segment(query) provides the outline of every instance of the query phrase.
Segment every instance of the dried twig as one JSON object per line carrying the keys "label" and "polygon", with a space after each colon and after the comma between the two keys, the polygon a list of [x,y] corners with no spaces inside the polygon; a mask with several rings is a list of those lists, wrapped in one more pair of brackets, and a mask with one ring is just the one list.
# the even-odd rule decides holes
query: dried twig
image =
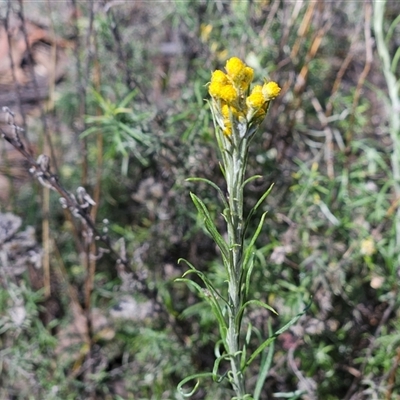
{"label": "dried twig", "polygon": [[34,158],[26,148],[20,137],[21,128],[14,123],[14,114],[5,106],[0,119],[3,123],[0,128],[0,132],[2,137],[24,156],[30,166],[29,171],[35,179],[37,179],[41,185],[59,194],[62,207],[70,212],[72,216],[79,219],[83,225],[87,244],[93,240],[97,240],[103,243],[106,247],[106,251],[110,253],[116,260],[119,265],[129,270],[133,279],[136,283],[135,288],[140,292],[155,301],[157,296],[157,290],[149,288],[144,278],[134,271],[130,262],[125,255],[121,256],[113,246],[108,235],[100,232],[96,227],[94,222],[90,214],[90,210],[96,204],[83,187],[77,188],[76,195],[69,192],[60,184],[58,176],[51,172],[51,159],[46,155],[42,154],[35,160]]}
{"label": "dried twig", "polygon": [[373,60],[373,41],[371,35],[371,23],[372,7],[370,3],[366,2],[364,10],[364,30],[365,40],[366,58],[364,67],[362,72],[359,77],[355,91],[352,106],[352,111],[350,114],[349,127],[344,136],[345,138],[348,153],[350,150],[350,145],[352,140],[354,123],[355,119],[355,112],[358,105],[361,94],[361,90],[365,82],[367,76],[371,68]]}

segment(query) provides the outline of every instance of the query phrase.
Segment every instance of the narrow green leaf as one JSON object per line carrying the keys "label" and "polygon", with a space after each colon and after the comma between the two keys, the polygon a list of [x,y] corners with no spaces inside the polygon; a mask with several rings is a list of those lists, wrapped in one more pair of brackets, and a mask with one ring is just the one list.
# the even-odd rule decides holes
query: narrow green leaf
{"label": "narrow green leaf", "polygon": [[389,42],[391,41],[393,33],[394,33],[397,26],[398,25],[400,24],[400,15],[398,15],[393,21],[390,25],[386,35],[385,38],[385,42],[387,46],[389,46]]}
{"label": "narrow green leaf", "polygon": [[120,107],[126,107],[129,102],[136,96],[138,92],[137,90],[134,90],[129,93],[124,98],[119,104]]}
{"label": "narrow green leaf", "polygon": [[245,252],[244,261],[243,265],[244,265],[246,269],[246,266],[253,252],[252,250],[257,239],[262,229],[267,213],[266,211],[262,216],[256,230],[251,239],[249,244],[247,246]]}
{"label": "narrow green leaf", "polygon": [[217,357],[214,363],[213,370],[213,378],[215,382],[220,383],[226,376],[228,371],[223,374],[224,375],[219,375],[218,372],[219,366],[221,361],[228,360],[230,359],[229,355],[225,354],[223,356]]}
{"label": "narrow green leaf", "polygon": [[247,348],[250,343],[251,336],[252,334],[253,328],[251,323],[249,323],[246,334],[245,340],[242,351],[241,356],[241,363],[240,361],[241,368],[245,365],[246,359]]}
{"label": "narrow green leaf", "polygon": [[[268,353],[266,358],[262,361],[260,368],[253,397],[254,397],[254,400],[259,400],[261,393],[262,390],[270,368],[271,367],[274,350],[274,342],[272,342],[268,349]],[[268,321],[268,328],[270,336],[272,334],[272,330],[271,323],[272,322]]]}
{"label": "narrow green leaf", "polygon": [[252,176],[245,180],[242,184],[242,186],[241,184],[242,189],[250,182],[256,179],[262,178],[262,176],[260,175],[256,175]]}
{"label": "narrow green leaf", "polygon": [[125,147],[123,141],[122,143],[121,137],[119,134],[115,134],[113,137],[113,140],[115,144],[117,150],[124,156],[128,156],[128,154]]}
{"label": "narrow green leaf", "polygon": [[189,279],[183,278],[177,278],[174,282],[185,282],[189,286],[193,286],[199,293],[203,299],[207,301],[210,306],[212,311],[218,322],[221,335],[221,337],[224,343],[226,342],[226,335],[228,328],[225,320],[223,316],[222,311],[218,302],[214,295],[210,292],[212,296],[206,296],[203,289],[196,283]]}
{"label": "narrow green leaf", "polygon": [[[197,270],[191,263],[184,259],[181,259],[177,262],[184,261],[191,269],[183,274],[183,277],[183,278],[178,278],[174,281],[185,282],[195,287],[199,293],[210,305],[214,314],[218,321],[222,338],[225,342],[226,337],[226,333],[228,329],[226,322],[223,315],[221,307],[218,300],[221,299],[225,304],[229,306],[227,301],[215,288],[208,279],[202,272]],[[199,276],[205,285],[208,291],[208,296],[204,291],[199,285],[191,280],[184,278],[189,273],[194,273]]]}
{"label": "narrow green leaf", "polygon": [[102,132],[101,128],[95,126],[87,129],[79,135],[82,138],[84,138],[93,133],[98,132]]}
{"label": "narrow green leaf", "polygon": [[219,162],[219,166],[224,178],[226,179],[226,174],[224,166],[220,163]]}
{"label": "narrow green leaf", "polygon": [[85,121],[87,124],[91,124],[98,123],[104,125],[105,125],[111,122],[113,120],[109,117],[104,115],[94,116],[89,115],[85,115]]}
{"label": "narrow green leaf", "polygon": [[274,183],[271,184],[271,185],[261,197],[253,208],[253,209],[255,212],[258,208],[264,201],[268,196],[272,190],[274,186]]}
{"label": "narrow green leaf", "polygon": [[213,182],[207,179],[203,178],[191,177],[192,178],[187,178],[186,181],[195,181],[193,182],[199,181],[207,183],[215,189],[216,189],[222,201],[225,208],[229,207],[228,206],[228,204],[224,195],[224,194],[220,188]]}
{"label": "narrow green leaf", "polygon": [[[200,374],[195,374],[188,377],[184,379],[177,385],[177,389],[182,396],[185,397],[192,397],[196,391],[200,383],[199,379],[204,378],[210,377],[213,378],[213,373],[198,373]],[[191,381],[193,380],[198,380],[193,388],[189,393],[185,393],[182,388],[182,386]]]}
{"label": "narrow green leaf", "polygon": [[220,298],[228,305],[227,301],[221,294],[212,284],[205,274],[197,269],[187,260],[183,258],[178,259],[178,263],[183,262],[187,264],[189,266],[190,270],[185,272],[183,275],[183,277],[190,273],[196,273],[200,278],[209,290],[214,294],[216,298]]}
{"label": "narrow green leaf", "polygon": [[[219,292],[214,287],[206,277],[206,276],[199,271],[195,270],[188,270],[190,271],[186,271],[183,275],[182,278],[176,278],[175,281],[177,282],[181,282],[185,281],[193,282],[189,279],[188,279],[184,277],[190,273],[194,273],[197,274],[206,286],[211,295],[217,300],[219,298],[225,302],[227,305],[228,303],[227,302]],[[200,289],[200,294],[201,294],[206,297],[205,293],[203,288],[197,284]]]}
{"label": "narrow green leaf", "polygon": [[245,343],[248,344],[250,343],[250,341],[252,333],[253,327],[251,323],[249,321],[249,323],[245,339]]}
{"label": "narrow green leaf", "polygon": [[150,142],[148,135],[143,134],[140,130],[134,129],[130,127],[124,123],[120,122],[118,122],[118,124],[119,128],[125,132],[132,138],[139,142],[147,145],[151,143]]}
{"label": "narrow green leaf", "polygon": [[274,335],[270,337],[266,340],[255,350],[246,363],[243,369],[243,371],[247,368],[262,351],[271,343],[282,333],[286,331],[289,327],[295,324],[307,311],[311,304],[305,308],[302,312],[296,315],[296,316],[280,329],[273,334]]}
{"label": "narrow green leaf", "polygon": [[245,300],[246,298],[247,300],[250,287],[250,281],[252,272],[254,268],[254,252],[252,252],[250,261],[247,261],[247,264],[244,264],[245,272],[246,270],[245,285]]}
{"label": "narrow green leaf", "polygon": [[190,279],[186,278],[177,278],[173,281],[178,282],[182,282],[187,284],[193,286],[202,297],[204,296],[203,288],[195,282]]}
{"label": "narrow green leaf", "polygon": [[249,223],[251,220],[251,219],[255,212],[260,206],[268,196],[272,190],[274,184],[271,184],[271,185],[267,190],[260,198],[250,211],[249,214],[246,219],[244,233],[246,233]]}
{"label": "narrow green leaf", "polygon": [[190,193],[191,198],[203,220],[206,228],[220,249],[225,263],[226,263],[229,258],[229,252],[227,244],[219,233],[211,217],[207,208],[200,198],[195,195],[194,193]]}
{"label": "narrow green leaf", "polygon": [[266,309],[272,312],[277,315],[278,315],[277,311],[275,310],[270,306],[263,302],[259,300],[254,299],[246,302],[241,306],[236,317],[235,323],[236,323],[239,329],[239,324],[242,317],[245,309],[250,305],[256,305]]}
{"label": "narrow green leaf", "polygon": [[99,106],[103,111],[105,113],[109,112],[110,110],[110,102],[109,102],[97,91],[93,89],[92,88],[92,93]]}
{"label": "narrow green leaf", "polygon": [[[394,56],[393,57],[391,64],[391,70],[393,74],[395,74],[397,70],[398,66],[398,63],[400,59],[400,46],[396,51]],[[395,83],[397,83],[397,88],[398,86],[399,80]]]}
{"label": "narrow green leaf", "polygon": [[132,109],[122,107],[118,107],[114,109],[114,114],[115,116],[119,114],[127,114],[132,113]]}

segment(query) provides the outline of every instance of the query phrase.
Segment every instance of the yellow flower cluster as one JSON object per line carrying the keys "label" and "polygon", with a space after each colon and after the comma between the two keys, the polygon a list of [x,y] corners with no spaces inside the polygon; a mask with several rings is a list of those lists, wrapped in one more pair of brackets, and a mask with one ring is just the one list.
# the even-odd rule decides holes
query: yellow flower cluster
{"label": "yellow flower cluster", "polygon": [[273,82],[265,82],[264,85],[255,85],[249,95],[249,88],[253,78],[254,70],[248,66],[237,57],[233,57],[227,61],[225,67],[226,73],[218,69],[212,73],[211,81],[209,87],[209,93],[217,105],[223,120],[223,131],[228,136],[232,134],[232,121],[242,122],[247,120],[247,123],[254,122],[260,123],[264,118],[270,101],[277,97],[281,90],[277,83]]}

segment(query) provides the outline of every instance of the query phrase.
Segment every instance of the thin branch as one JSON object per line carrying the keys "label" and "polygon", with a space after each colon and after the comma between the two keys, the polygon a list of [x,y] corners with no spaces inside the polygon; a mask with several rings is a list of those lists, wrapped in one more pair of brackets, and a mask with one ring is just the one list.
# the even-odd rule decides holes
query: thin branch
{"label": "thin branch", "polygon": [[137,289],[146,296],[156,301],[157,295],[156,289],[150,289],[144,279],[142,278],[134,271],[130,262],[126,257],[122,257],[112,245],[110,237],[100,232],[97,228],[90,214],[90,209],[95,203],[83,187],[78,188],[76,196],[70,193],[60,184],[58,176],[50,171],[50,158],[42,154],[35,160],[34,158],[26,148],[19,135],[23,129],[14,124],[14,114],[5,106],[2,112],[6,115],[2,118],[5,124],[0,126],[0,132],[2,137],[24,156],[30,166],[29,172],[38,180],[40,184],[56,192],[61,196],[60,201],[63,208],[70,211],[71,215],[79,219],[90,231],[95,240],[99,240],[105,245],[109,252],[116,260],[120,264],[132,272],[133,279],[138,283]]}

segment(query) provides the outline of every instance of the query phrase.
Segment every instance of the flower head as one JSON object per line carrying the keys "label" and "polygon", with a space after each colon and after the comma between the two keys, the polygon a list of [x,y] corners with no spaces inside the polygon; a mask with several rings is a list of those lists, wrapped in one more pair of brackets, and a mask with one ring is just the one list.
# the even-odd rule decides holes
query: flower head
{"label": "flower head", "polygon": [[226,63],[225,68],[227,72],[227,73],[231,78],[234,82],[239,81],[244,77],[246,65],[238,58],[236,57],[231,57]]}
{"label": "flower head", "polygon": [[270,81],[272,82],[264,83],[262,90],[265,100],[268,101],[275,99],[279,94],[281,90],[281,89],[276,82]]}
{"label": "flower head", "polygon": [[[231,136],[235,131],[241,137],[247,133],[250,137],[265,117],[268,108],[269,102],[278,96],[281,90],[277,83],[273,82],[266,82],[262,85],[255,85],[249,95],[249,88],[253,79],[254,74],[254,70],[237,57],[232,57],[226,62],[225,67],[226,73],[220,70],[216,70],[212,73],[211,80],[209,87],[209,92],[212,98],[211,104],[219,126],[226,136]],[[251,132],[247,127],[251,126]]]}
{"label": "flower head", "polygon": [[246,103],[249,108],[257,109],[262,107],[265,103],[265,99],[262,90],[262,86],[260,85],[255,85],[251,93],[246,99]]}
{"label": "flower head", "polygon": [[226,74],[219,70],[213,72],[209,88],[209,92],[212,97],[222,100],[229,103],[235,101],[238,96],[238,92],[237,91],[228,78]]}
{"label": "flower head", "polygon": [[225,85],[229,83],[228,77],[227,76],[224,72],[220,70],[217,70],[212,73],[211,82],[212,83],[219,83],[223,85]]}

